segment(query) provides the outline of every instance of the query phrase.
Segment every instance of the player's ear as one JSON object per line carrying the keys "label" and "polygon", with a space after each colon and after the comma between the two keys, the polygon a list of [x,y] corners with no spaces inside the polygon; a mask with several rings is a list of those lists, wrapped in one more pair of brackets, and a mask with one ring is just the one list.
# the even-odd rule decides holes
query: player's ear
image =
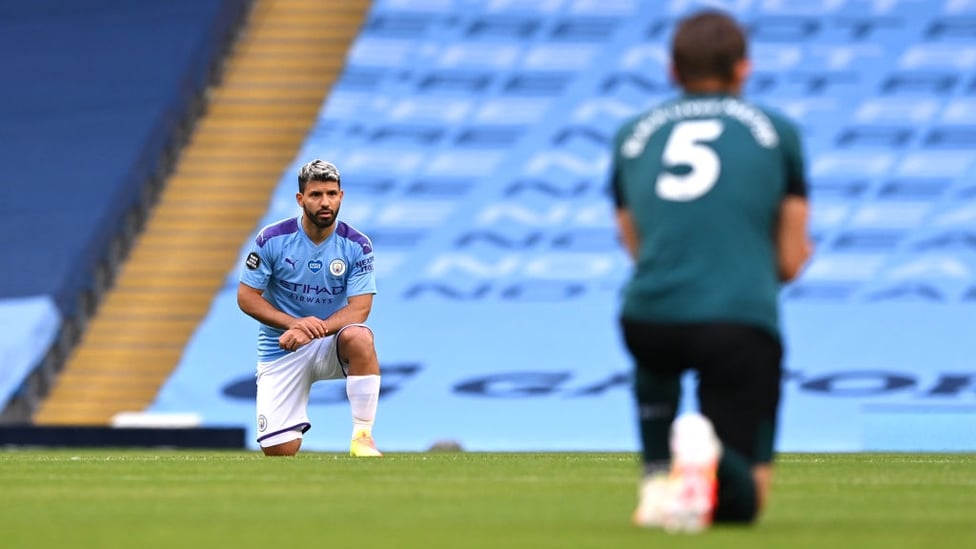
{"label": "player's ear", "polygon": [[737,62],[734,67],[734,75],[736,87],[741,89],[751,74],[752,68],[750,60],[745,57]]}
{"label": "player's ear", "polygon": [[303,195],[299,192],[300,193],[296,193],[296,200],[297,204],[301,206],[302,204]]}
{"label": "player's ear", "polygon": [[679,87],[681,84],[676,69],[673,63],[668,66],[668,72],[671,82]]}

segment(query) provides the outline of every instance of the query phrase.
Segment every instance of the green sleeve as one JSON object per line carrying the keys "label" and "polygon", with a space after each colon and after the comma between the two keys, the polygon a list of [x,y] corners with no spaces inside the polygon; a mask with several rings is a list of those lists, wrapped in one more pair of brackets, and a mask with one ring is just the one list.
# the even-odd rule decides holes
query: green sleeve
{"label": "green sleeve", "polygon": [[777,125],[777,129],[780,136],[780,144],[786,165],[787,183],[785,194],[807,197],[808,187],[805,173],[806,169],[802,146],[795,124],[779,118]]}

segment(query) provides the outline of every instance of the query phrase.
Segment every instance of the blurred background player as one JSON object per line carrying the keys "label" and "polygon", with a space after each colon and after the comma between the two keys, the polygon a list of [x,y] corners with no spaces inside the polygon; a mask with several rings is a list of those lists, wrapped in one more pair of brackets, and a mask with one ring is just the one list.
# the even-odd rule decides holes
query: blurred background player
{"label": "blurred background player", "polygon": [[[696,532],[713,521],[752,523],[768,497],[780,392],[782,348],[779,329],[778,296],[781,284],[796,277],[812,251],[807,232],[808,208],[802,149],[794,124],[783,117],[738,98],[750,71],[745,33],[730,16],[708,10],[681,20],[672,39],[672,76],[684,94],[626,122],[616,135],[612,179],[617,221],[623,245],[635,261],[635,269],[625,289],[621,317],[622,335],[636,365],[635,384],[644,471],[634,522],[641,526]],[[700,413],[677,419],[682,373],[689,369],[696,369]]]}
{"label": "blurred background player", "polygon": [[311,426],[307,413],[310,387],[314,381],[345,378],[354,429],[349,452],[354,456],[380,456],[371,434],[377,408],[380,385],[380,371],[371,330],[365,325],[376,291],[371,240],[337,218],[343,196],[339,172],[333,164],[316,159],[300,168],[296,199],[302,214],[270,225],[260,231],[241,271],[237,302],[241,310],[261,323],[258,338],[257,390],[257,439],[266,456],[295,455],[301,446],[302,436]]}

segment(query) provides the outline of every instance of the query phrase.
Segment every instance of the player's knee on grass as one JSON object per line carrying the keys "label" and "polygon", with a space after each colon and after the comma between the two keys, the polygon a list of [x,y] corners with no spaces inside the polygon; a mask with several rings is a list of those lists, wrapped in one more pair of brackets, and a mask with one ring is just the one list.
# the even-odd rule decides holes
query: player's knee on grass
{"label": "player's knee on grass", "polygon": [[299,431],[286,431],[262,441],[261,444],[262,450],[265,456],[295,456],[301,447],[302,439],[302,433]]}
{"label": "player's knee on grass", "polygon": [[744,525],[751,524],[756,520],[758,513],[755,498],[749,498],[746,493],[724,490],[720,486],[718,501],[714,512],[713,519],[714,523],[742,524]]}
{"label": "player's knee on grass", "polygon": [[758,499],[757,490],[752,471],[752,467],[748,461],[731,449],[725,449],[722,454],[717,471],[718,483],[718,495],[715,509],[713,515],[713,523],[727,523],[750,524],[758,517]]}
{"label": "player's knee on grass", "polygon": [[265,456],[273,457],[278,456],[288,457],[296,455],[301,445],[301,439],[269,447],[262,447]]}

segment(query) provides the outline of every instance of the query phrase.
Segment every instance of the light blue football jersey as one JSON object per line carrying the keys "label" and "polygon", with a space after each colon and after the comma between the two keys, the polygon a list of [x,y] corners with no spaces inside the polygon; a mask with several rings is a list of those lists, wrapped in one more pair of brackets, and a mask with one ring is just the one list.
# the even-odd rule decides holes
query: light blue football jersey
{"label": "light blue football jersey", "polygon": [[[314,244],[301,227],[301,216],[268,225],[259,232],[241,270],[240,283],[263,291],[263,297],[279,310],[298,318],[312,316],[325,319],[338,309],[346,305],[350,296],[377,293],[373,265],[374,258],[371,241],[366,236],[344,222],[337,221],[333,234],[321,244]],[[278,347],[278,339],[284,331],[261,324],[258,337],[258,361],[271,361],[288,353]]]}

